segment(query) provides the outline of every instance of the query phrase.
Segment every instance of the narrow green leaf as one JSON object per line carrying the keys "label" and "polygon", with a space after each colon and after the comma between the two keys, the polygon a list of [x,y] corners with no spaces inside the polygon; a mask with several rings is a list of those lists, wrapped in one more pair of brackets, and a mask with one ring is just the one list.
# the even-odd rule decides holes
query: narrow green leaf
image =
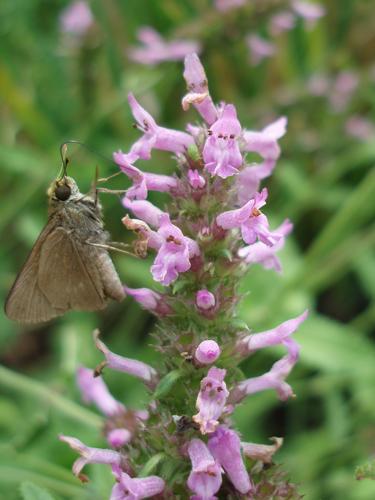
{"label": "narrow green leaf", "polygon": [[21,484],[20,489],[23,500],[53,500],[53,497],[45,490],[36,485],[30,481],[26,481]]}
{"label": "narrow green leaf", "polygon": [[154,399],[157,399],[168,394],[171,390],[176,382],[183,376],[183,372],[180,370],[173,370],[163,377],[156,388],[154,395]]}

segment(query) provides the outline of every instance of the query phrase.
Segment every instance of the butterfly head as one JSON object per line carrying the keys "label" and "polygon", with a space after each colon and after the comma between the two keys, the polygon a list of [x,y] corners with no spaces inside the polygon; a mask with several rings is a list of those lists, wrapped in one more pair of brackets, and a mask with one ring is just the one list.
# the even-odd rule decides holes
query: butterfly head
{"label": "butterfly head", "polygon": [[49,188],[47,193],[50,199],[57,202],[61,201],[63,202],[68,201],[77,197],[80,193],[77,185],[73,178],[66,176],[62,177],[53,181]]}

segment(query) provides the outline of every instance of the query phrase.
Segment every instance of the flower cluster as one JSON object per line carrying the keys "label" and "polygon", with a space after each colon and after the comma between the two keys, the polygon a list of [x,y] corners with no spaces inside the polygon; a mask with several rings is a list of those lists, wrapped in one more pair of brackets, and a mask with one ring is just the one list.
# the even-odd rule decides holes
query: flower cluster
{"label": "flower cluster", "polygon": [[[73,466],[73,473],[82,478],[82,468],[90,462],[110,465],[115,479],[111,500],[147,498],[161,494],[161,498],[192,498],[198,500],[213,499],[224,493],[236,498],[240,495],[256,498],[258,485],[251,472],[253,462],[271,463],[273,454],[281,445],[281,438],[274,438],[273,446],[242,442],[239,434],[233,427],[231,416],[236,406],[249,394],[272,389],[282,401],[294,395],[286,379],[298,359],[299,347],[292,336],[307,316],[307,311],[267,331],[251,334],[238,331],[235,308],[239,298],[236,291],[239,278],[254,264],[281,272],[281,265],[277,254],[293,226],[288,219],[275,229],[271,228],[264,210],[268,194],[266,188],[260,189],[260,182],[272,173],[280,153],[278,141],[285,133],[287,121],[283,116],[258,132],[242,128],[234,105],[223,103],[216,106],[211,98],[204,69],[195,53],[186,56],[184,76],[189,90],[182,100],[183,108],[195,107],[205,123],[187,126],[187,132],[172,130],[159,125],[130,93],[129,103],[141,135],[127,153],[114,152],[114,159],[131,183],[122,203],[129,213],[123,219],[124,226],[135,233],[134,251],[140,258],[152,254],[154,259],[150,269],[154,280],[165,287],[164,293],[145,288],[136,289],[125,286],[126,293],[159,318],[157,350],[163,354],[159,368],[111,352],[95,332],[95,344],[105,359],[95,370],[80,367],[76,378],[84,401],[95,404],[105,417],[104,431],[110,449],[89,448],[74,437],[61,436],[80,456]],[[137,378],[145,384],[150,393],[150,403],[146,411],[131,411],[111,396],[102,378],[104,369],[112,369]],[[287,353],[272,365],[267,373],[244,380],[240,378],[237,365],[258,350],[277,345],[283,346]],[[139,159],[150,159],[155,148],[176,155],[179,175],[169,176],[143,172],[135,165]],[[167,192],[171,200],[166,213],[147,200],[149,191]],[[256,153],[261,160],[257,163],[247,163],[247,152]]]}

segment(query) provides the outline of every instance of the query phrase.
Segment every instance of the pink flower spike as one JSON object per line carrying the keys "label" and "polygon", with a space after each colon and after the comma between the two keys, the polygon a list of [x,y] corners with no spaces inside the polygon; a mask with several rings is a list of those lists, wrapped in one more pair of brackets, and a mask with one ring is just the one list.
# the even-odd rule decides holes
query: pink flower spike
{"label": "pink flower spike", "polygon": [[189,169],[187,174],[190,186],[194,189],[202,189],[206,184],[204,177],[203,178],[195,168],[195,170]]}
{"label": "pink flower spike", "polygon": [[136,377],[144,381],[148,385],[154,388],[158,381],[157,373],[154,368],[140,361],[128,358],[126,358],[111,352],[103,342],[99,338],[99,333],[96,329],[94,333],[95,346],[103,353],[106,359],[106,366],[114,370],[127,373]]}
{"label": "pink flower spike", "polygon": [[253,199],[246,203],[242,208],[228,211],[217,216],[216,221],[217,225],[225,229],[241,228],[242,238],[249,245],[254,243],[258,239],[268,246],[271,246],[278,242],[282,236],[274,232],[270,232],[269,229],[268,219],[259,209],[265,205],[268,194],[266,187],[260,193],[256,193]]}
{"label": "pink flower spike", "polygon": [[216,306],[216,302],[215,295],[207,290],[203,289],[199,290],[196,294],[196,304],[199,310],[200,309],[205,310],[209,310]]}
{"label": "pink flower spike", "polygon": [[221,353],[221,350],[218,344],[213,340],[205,340],[200,343],[197,348],[194,355],[196,361],[203,365],[210,364],[214,363],[217,360]]}
{"label": "pink flower spike", "polygon": [[151,476],[140,478],[132,478],[116,465],[112,467],[117,483],[112,490],[110,500],[140,500],[145,498],[149,498],[162,493],[165,487],[165,483],[164,480],[157,476]]}
{"label": "pink flower spike", "polygon": [[276,51],[276,48],[274,44],[258,35],[249,35],[246,39],[247,44],[250,52],[250,58],[252,65],[256,66],[265,59],[270,57],[274,55]]}
{"label": "pink flower spike", "polygon": [[236,108],[232,105],[225,105],[219,119],[212,125],[203,149],[203,159],[205,163],[205,167],[212,176],[217,175],[223,179],[238,173],[238,169],[242,164],[243,160],[238,143],[238,138],[241,133],[241,125],[237,118]]}
{"label": "pink flower spike", "polygon": [[290,338],[287,338],[281,343],[288,348],[288,354],[275,363],[272,367],[270,371],[261,376],[247,379],[239,383],[231,392],[229,397],[230,403],[235,404],[239,403],[246,395],[248,395],[265,390],[272,389],[276,390],[277,393],[280,400],[285,401],[290,397],[294,397],[293,391],[290,385],[285,382],[285,378],[287,377],[299,358],[299,346],[295,341]]}
{"label": "pink flower spike", "polygon": [[242,354],[248,355],[257,350],[282,343],[292,335],[306,319],[308,315],[308,310],[305,310],[302,314],[292,319],[286,321],[274,328],[260,333],[256,333],[249,335],[242,339],[237,343],[236,350]]}
{"label": "pink flower spike", "polygon": [[110,394],[106,385],[101,377],[94,377],[94,371],[84,367],[79,367],[77,371],[77,383],[81,392],[83,400],[88,403],[94,403],[104,415],[108,417],[120,414],[126,410],[123,404],[115,400],[111,394]]}
{"label": "pink flower spike", "polygon": [[187,272],[191,266],[190,259],[200,254],[199,248],[196,242],[187,237],[185,237],[179,228],[171,223],[170,219],[168,214],[164,214],[159,218],[160,226],[158,232],[158,236],[163,240],[151,269],[152,274],[155,280],[167,286],[177,279],[179,273]]}
{"label": "pink flower spike", "polygon": [[196,53],[191,53],[185,57],[185,67],[183,75],[187,85],[188,92],[184,97],[182,101],[182,106],[184,110],[187,110],[191,104],[196,108],[206,122],[210,125],[216,121],[217,117],[217,111],[209,94],[207,78],[204,69],[198,56]]}
{"label": "pink flower spike", "polygon": [[168,41],[164,40],[160,34],[157,31],[150,27],[143,27],[138,32],[137,36],[140,42],[143,43],[143,46],[130,48],[128,54],[130,59],[141,64],[150,65],[154,65],[166,61],[178,61],[184,59],[185,56],[193,52],[199,52],[201,46],[196,41],[179,39]]}
{"label": "pink flower spike", "polygon": [[222,481],[221,476],[222,474],[220,465],[216,463],[205,443],[199,439],[192,439],[188,446],[188,452],[192,465],[192,470],[188,478],[187,484],[190,490],[196,494],[196,499],[205,500],[217,498],[213,496],[220,488]]}
{"label": "pink flower spike", "polygon": [[163,316],[171,314],[172,310],[168,304],[164,300],[162,295],[150,289],[146,288],[133,289],[125,286],[124,289],[126,293],[134,298],[143,308],[152,312],[158,315]]}
{"label": "pink flower spike", "polygon": [[241,454],[241,442],[236,432],[223,426],[220,426],[212,437],[211,436],[208,442],[208,448],[215,459],[223,468],[236,490],[243,494],[249,493],[253,488],[248,474],[245,467]]}
{"label": "pink flower spike", "polygon": [[157,149],[172,152],[176,154],[185,152],[194,142],[193,138],[187,133],[158,126],[153,118],[138,102],[131,92],[128,97],[129,104],[134,117],[136,119],[138,128],[145,134],[132,146],[131,153],[137,154],[141,159],[150,159],[152,149]]}
{"label": "pink flower spike", "polygon": [[60,17],[60,27],[61,31],[74,35],[79,36],[83,36],[94,23],[94,18],[90,8],[86,1],[81,0],[79,1],[75,1],[68,5],[66,9],[64,9]]}
{"label": "pink flower spike", "polygon": [[201,433],[205,434],[214,432],[219,424],[218,420],[223,412],[226,404],[226,400],[229,394],[224,381],[226,370],[213,367],[208,372],[207,376],[202,379],[199,393],[197,399],[196,406],[199,412],[192,417],[195,422],[199,424]]}
{"label": "pink flower spike", "polygon": [[274,232],[282,236],[277,243],[271,247],[264,244],[263,242],[259,241],[251,245],[239,249],[238,254],[239,257],[244,259],[245,262],[249,264],[259,264],[268,270],[273,269],[279,273],[283,272],[280,260],[277,256],[276,253],[282,249],[285,242],[285,237],[293,230],[293,225],[287,218]]}
{"label": "pink flower spike", "polygon": [[132,433],[128,430],[124,428],[117,428],[108,432],[107,436],[106,436],[108,444],[113,448],[118,449],[124,446],[131,441],[132,437]]}
{"label": "pink flower spike", "polygon": [[84,468],[86,464],[93,463],[99,464],[120,465],[122,460],[121,454],[115,451],[106,449],[92,448],[85,445],[78,439],[70,436],[60,435],[59,439],[69,445],[73,450],[78,452],[81,456],[74,462],[72,469],[75,476],[79,477],[83,468]]}

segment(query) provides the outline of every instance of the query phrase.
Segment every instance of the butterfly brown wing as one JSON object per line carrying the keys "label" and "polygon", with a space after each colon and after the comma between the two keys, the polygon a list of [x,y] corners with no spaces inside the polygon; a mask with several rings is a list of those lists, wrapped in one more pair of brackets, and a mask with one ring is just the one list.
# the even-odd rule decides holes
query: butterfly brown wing
{"label": "butterfly brown wing", "polygon": [[92,311],[102,309],[106,306],[107,302],[98,262],[97,249],[86,244],[76,239],[74,231],[68,231],[60,226],[48,235],[42,247],[38,278],[38,285],[54,309],[64,311],[71,309],[75,310]]}
{"label": "butterfly brown wing", "polygon": [[38,283],[38,278],[41,252],[45,241],[56,229],[52,223],[48,223],[39,236],[29,256],[17,277],[6,299],[5,308],[6,315],[13,320],[22,323],[32,323],[45,322],[65,312],[52,306],[48,299],[41,290]]}

